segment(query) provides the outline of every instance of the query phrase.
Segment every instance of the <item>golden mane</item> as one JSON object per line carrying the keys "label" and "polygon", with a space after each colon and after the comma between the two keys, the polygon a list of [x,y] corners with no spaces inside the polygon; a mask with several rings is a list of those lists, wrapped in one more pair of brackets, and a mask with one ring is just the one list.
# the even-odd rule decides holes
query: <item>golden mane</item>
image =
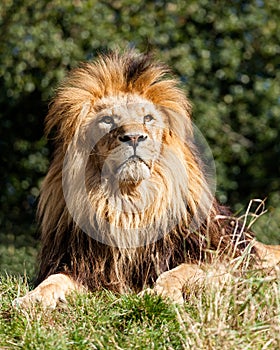
{"label": "golden mane", "polygon": [[[61,137],[66,142],[72,139],[74,133],[77,127],[78,117],[85,102],[88,101],[94,106],[97,101],[107,96],[117,96],[121,94],[135,94],[143,97],[158,106],[166,107],[176,112],[180,115],[185,115],[190,117],[191,107],[190,103],[186,98],[182,90],[178,89],[178,83],[175,78],[165,79],[170,72],[166,66],[160,63],[154,62],[151,56],[147,55],[137,55],[133,50],[121,55],[117,51],[107,56],[100,56],[94,63],[85,63],[80,67],[73,70],[61,85],[57,92],[56,97],[53,101],[46,120],[46,133],[48,134],[55,126],[57,129],[57,138]],[[181,122],[176,129],[180,130]]]}
{"label": "golden mane", "polygon": [[[235,251],[236,256],[244,249],[250,240],[244,230],[237,229],[226,220],[217,220],[217,214],[228,215],[226,209],[220,206],[210,192],[202,170],[200,159],[192,142],[191,107],[190,103],[178,86],[177,80],[169,77],[171,72],[163,65],[154,61],[150,56],[129,51],[124,54],[114,53],[100,57],[95,63],[87,63],[71,72],[59,89],[51,105],[46,121],[46,131],[48,135],[54,128],[56,133],[56,147],[53,161],[42,187],[38,213],[42,231],[42,246],[38,284],[50,275],[61,272],[70,275],[77,281],[92,290],[106,288],[117,291],[132,290],[141,290],[144,285],[152,285],[161,273],[188,261],[204,260],[209,249],[229,250],[237,239],[240,243]],[[83,127],[86,119],[98,111],[102,103],[112,96],[117,101],[126,96],[137,96],[150,102],[163,112],[169,123],[164,131],[161,157],[155,168],[155,178],[149,193],[154,195],[151,205],[138,216],[133,214],[125,217],[122,213],[118,215],[108,207],[108,200],[100,190],[98,169],[96,167],[96,177],[92,176],[87,182],[88,194],[94,212],[100,212],[115,220],[114,227],[120,227],[123,233],[127,234],[145,224],[149,230],[154,230],[156,239],[140,246],[131,247],[105,244],[102,240],[96,240],[82,230],[73,219],[65,202],[65,194],[63,190],[63,166],[70,146],[74,155],[69,162],[74,162],[82,154],[82,148],[79,142],[72,142],[74,137],[83,135]],[[78,190],[70,205],[78,207],[82,215],[91,215],[88,208],[84,207],[84,199]],[[105,235],[109,227],[97,220],[91,225]],[[177,154],[176,160],[171,162],[172,154]],[[71,177],[67,185],[71,187]]]}

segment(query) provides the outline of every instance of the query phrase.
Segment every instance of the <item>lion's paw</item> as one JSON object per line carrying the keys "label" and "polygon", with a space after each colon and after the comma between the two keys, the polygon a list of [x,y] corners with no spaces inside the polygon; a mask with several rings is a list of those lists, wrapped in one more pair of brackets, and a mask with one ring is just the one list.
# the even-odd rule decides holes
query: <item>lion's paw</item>
{"label": "lion's paw", "polygon": [[156,293],[154,289],[150,288],[145,288],[145,289],[138,293],[137,295],[141,297],[144,297],[146,295],[156,295]]}
{"label": "lion's paw", "polygon": [[165,299],[180,305],[184,303],[183,294],[181,285],[178,285],[178,281],[176,278],[170,279],[170,277],[166,274],[162,274],[157,280],[155,284],[154,288],[147,288],[140,292],[138,295],[143,296],[146,294],[151,295],[158,295]]}
{"label": "lion's paw", "polygon": [[82,289],[71,277],[63,274],[55,274],[51,275],[32,291],[28,293],[24,296],[18,298],[13,301],[13,306],[17,308],[29,308],[39,303],[43,308],[53,309],[60,303],[66,303],[66,295],[70,292],[75,290],[77,291]]}
{"label": "lion's paw", "polygon": [[182,305],[184,302],[184,294],[186,294],[185,286],[188,282],[195,284],[204,277],[204,273],[198,266],[190,264],[182,264],[171,270],[165,272],[160,275],[156,281],[153,293],[160,295],[164,298],[167,298],[174,302],[174,303]]}
{"label": "lion's paw", "polygon": [[183,305],[184,301],[182,287],[182,286],[178,284],[178,282],[176,278],[161,278],[161,275],[158,280],[156,282],[155,286],[153,290],[154,293],[161,296],[165,299],[168,299],[177,304]]}
{"label": "lion's paw", "polygon": [[38,287],[33,291],[26,294],[25,296],[16,298],[13,302],[13,307],[20,309],[26,309],[36,306],[34,305],[39,305],[43,308],[51,309],[55,309],[59,303],[66,303],[66,299],[64,291],[59,288],[58,286],[54,285],[48,285],[43,288]]}

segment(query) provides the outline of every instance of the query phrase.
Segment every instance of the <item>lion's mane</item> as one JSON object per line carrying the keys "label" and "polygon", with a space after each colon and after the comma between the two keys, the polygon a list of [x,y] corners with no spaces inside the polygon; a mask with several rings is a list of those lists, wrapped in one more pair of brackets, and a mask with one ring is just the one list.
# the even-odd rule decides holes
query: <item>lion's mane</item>
{"label": "lion's mane", "polygon": [[[46,121],[46,133],[55,133],[55,148],[54,157],[42,187],[38,212],[42,234],[42,244],[39,273],[37,283],[39,283],[51,274],[60,272],[68,274],[91,290],[105,288],[120,292],[131,289],[137,291],[145,285],[150,286],[162,272],[173,268],[184,262],[197,262],[205,259],[209,250],[227,251],[235,245],[234,254],[238,256],[250,240],[246,233],[230,221],[220,218],[230,215],[225,208],[219,205],[210,192],[204,176],[200,159],[189,137],[192,133],[191,118],[191,105],[166,67],[156,62],[148,55],[139,55],[132,51],[121,54],[117,52],[102,56],[93,63],[87,63],[72,71],[58,90],[51,104]],[[136,247],[120,247],[103,243],[92,238],[77,225],[71,216],[65,202],[62,183],[63,164],[67,149],[75,136],[83,127],[83,119],[87,115],[89,105],[93,112],[98,102],[105,98],[121,95],[136,95],[152,103],[167,115],[169,122],[169,131],[164,135],[161,159],[155,170],[156,185],[152,188],[154,199],[150,207],[137,218],[146,225],[157,220],[158,224],[155,229],[163,232],[155,241]],[[100,183],[91,176],[87,184],[89,199],[92,203],[92,210],[108,215],[108,202],[100,190]],[[112,218],[118,227],[125,226],[134,229],[139,225],[133,214],[129,218],[112,213]],[[168,157],[170,148],[176,153],[180,163],[177,169]],[[74,205],[83,210],[83,198],[77,194]],[[198,227],[192,228],[193,220],[200,223]],[[179,167],[185,175],[179,176],[178,171]],[[99,227],[100,232],[104,232],[107,227]],[[176,217],[176,224],[174,228],[172,220]],[[185,190],[184,180],[188,182]],[[236,247],[236,236],[239,242]]]}

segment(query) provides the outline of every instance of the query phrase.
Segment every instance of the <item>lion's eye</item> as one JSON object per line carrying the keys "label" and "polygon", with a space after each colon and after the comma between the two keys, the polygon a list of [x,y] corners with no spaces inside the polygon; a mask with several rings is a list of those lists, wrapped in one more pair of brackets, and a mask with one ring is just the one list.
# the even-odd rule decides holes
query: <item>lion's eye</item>
{"label": "lion's eye", "polygon": [[110,116],[106,116],[102,117],[102,118],[100,122],[106,124],[110,125],[114,123],[114,119]]}
{"label": "lion's eye", "polygon": [[148,114],[149,115],[144,116],[144,123],[148,123],[152,121],[154,119],[152,115]]}

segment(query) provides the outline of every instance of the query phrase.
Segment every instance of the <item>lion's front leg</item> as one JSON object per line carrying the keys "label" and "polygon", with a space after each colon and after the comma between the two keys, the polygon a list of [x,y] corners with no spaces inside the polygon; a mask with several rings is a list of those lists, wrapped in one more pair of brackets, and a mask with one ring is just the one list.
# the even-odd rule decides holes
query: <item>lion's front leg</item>
{"label": "lion's front leg", "polygon": [[13,305],[16,307],[28,308],[38,303],[44,308],[54,309],[59,302],[66,302],[66,295],[73,291],[81,290],[81,286],[70,277],[66,275],[62,274],[55,274],[50,276],[36,287],[34,290],[26,294],[25,296],[17,298],[13,301]]}
{"label": "lion's front leg", "polygon": [[205,272],[197,265],[184,263],[180,265],[172,270],[162,273],[157,280],[155,284],[154,291],[157,294],[170,299],[176,303],[181,304],[184,302],[183,295],[183,288],[186,283],[194,284],[206,277],[205,276]]}

